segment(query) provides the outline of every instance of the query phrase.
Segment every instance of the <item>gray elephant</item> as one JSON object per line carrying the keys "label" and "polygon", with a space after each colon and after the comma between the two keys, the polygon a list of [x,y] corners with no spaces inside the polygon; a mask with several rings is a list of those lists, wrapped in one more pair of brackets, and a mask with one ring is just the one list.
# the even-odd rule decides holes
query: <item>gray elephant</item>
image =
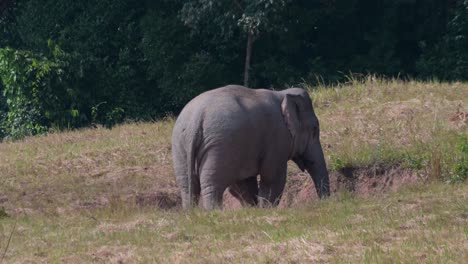
{"label": "gray elephant", "polygon": [[[282,91],[275,91],[263,89],[250,89],[242,86],[230,85],[203,93],[195,98],[186,105],[177,119],[173,130],[172,141],[172,154],[177,183],[181,191],[183,207],[189,208],[197,204],[201,195],[203,207],[208,210],[222,207],[223,194],[226,188],[244,205],[275,206],[279,203],[285,184],[287,172],[287,160],[293,160],[302,171],[307,170],[312,177],[319,197],[329,196],[329,178],[319,137],[319,122],[314,112],[310,98],[305,89],[293,88]],[[261,175],[258,183],[257,175]]]}

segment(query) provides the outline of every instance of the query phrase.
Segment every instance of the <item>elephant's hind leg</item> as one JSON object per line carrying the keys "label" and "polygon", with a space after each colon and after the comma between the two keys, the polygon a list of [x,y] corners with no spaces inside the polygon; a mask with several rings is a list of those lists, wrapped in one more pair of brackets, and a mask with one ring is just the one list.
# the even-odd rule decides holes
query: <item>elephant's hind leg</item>
{"label": "elephant's hind leg", "polygon": [[186,172],[186,168],[183,166],[179,166],[175,169],[177,184],[179,187],[181,192],[182,206],[185,209],[191,208],[198,205],[200,194],[200,184],[199,179],[196,175],[190,180]]}
{"label": "elephant's hind leg", "polygon": [[225,188],[222,189],[218,187],[206,186],[202,188],[201,193],[202,203],[205,210],[222,209],[223,195],[224,190]]}
{"label": "elephant's hind leg", "polygon": [[239,181],[229,187],[229,192],[240,201],[243,206],[249,205],[252,206],[256,206],[258,202],[258,187],[257,178],[256,176],[254,177],[250,177],[246,179],[242,180]]}
{"label": "elephant's hind leg", "polygon": [[220,180],[218,176],[223,173],[218,173],[217,170],[207,169],[203,169],[200,173],[201,198],[203,207],[207,210],[220,209],[222,208],[223,194],[227,186],[225,182],[219,182]]}
{"label": "elephant's hind leg", "polygon": [[[199,200],[200,196],[200,185],[198,181],[198,179],[192,179],[191,185],[190,183],[187,182],[185,186],[181,188],[182,207],[185,209],[191,208],[198,205]],[[191,190],[189,190],[189,184],[190,184],[190,186]],[[185,177],[186,180],[189,177]]]}

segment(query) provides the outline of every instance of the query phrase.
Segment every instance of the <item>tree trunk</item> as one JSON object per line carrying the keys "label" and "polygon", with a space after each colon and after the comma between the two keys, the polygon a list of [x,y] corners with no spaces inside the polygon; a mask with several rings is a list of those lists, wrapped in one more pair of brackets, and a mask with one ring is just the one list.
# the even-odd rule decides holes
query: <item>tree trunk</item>
{"label": "tree trunk", "polygon": [[253,34],[249,33],[248,34],[246,49],[246,54],[244,72],[244,86],[247,87],[248,87],[249,78],[249,74],[251,57],[251,53],[253,41]]}

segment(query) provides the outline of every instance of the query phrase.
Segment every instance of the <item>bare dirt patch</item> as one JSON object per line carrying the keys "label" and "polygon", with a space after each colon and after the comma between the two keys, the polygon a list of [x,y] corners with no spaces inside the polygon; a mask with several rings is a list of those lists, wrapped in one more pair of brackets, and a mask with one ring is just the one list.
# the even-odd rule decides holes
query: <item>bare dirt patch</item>
{"label": "bare dirt patch", "polygon": [[181,203],[181,198],[178,193],[161,191],[154,192],[156,193],[151,193],[137,194],[135,197],[135,203],[139,206],[151,206],[156,207],[162,209],[170,209],[180,207]]}
{"label": "bare dirt patch", "polygon": [[[181,209],[181,198],[175,182],[168,179],[164,181],[156,180],[158,170],[152,167],[138,169],[133,167],[130,168],[104,172],[97,177],[86,177],[86,185],[93,186],[93,190],[83,194],[73,192],[60,194],[51,189],[41,189],[26,193],[21,196],[22,206],[9,208],[10,200],[6,195],[0,196],[0,205],[4,205],[10,215],[19,215],[52,210],[59,214],[64,214],[76,210],[91,210],[116,206],[156,208],[162,210]],[[345,168],[337,172],[330,173],[330,184],[332,194],[342,189],[361,197],[365,197],[388,191],[395,191],[404,186],[422,181],[420,173],[411,170],[396,167],[390,168],[377,167],[366,168]],[[309,175],[301,172],[295,172],[288,175],[287,183],[280,204],[281,208],[291,207],[314,200],[318,200],[314,185]],[[239,201],[233,197],[226,191],[224,195],[224,208],[235,209],[242,207]],[[46,206],[34,202],[51,200]],[[134,182],[146,182],[142,185],[135,185]],[[155,186],[154,182],[159,182]]]}
{"label": "bare dirt patch", "polygon": [[[388,191],[397,191],[402,187],[422,181],[418,173],[408,169],[394,168],[385,169],[377,167],[373,167],[369,168],[345,168],[339,171],[330,174],[330,184],[331,192],[334,193],[340,190],[345,190],[360,197],[367,197]],[[291,197],[297,197],[291,201],[286,205],[293,206],[311,200],[317,200],[318,198],[315,188],[312,182],[300,190],[297,194]]]}
{"label": "bare dirt patch", "polygon": [[117,246],[102,246],[95,252],[91,254],[91,256],[94,262],[111,263],[135,263],[135,258],[134,251],[131,247]]}
{"label": "bare dirt patch", "polygon": [[[405,169],[397,167],[385,168],[375,166],[368,168],[345,168],[339,171],[330,173],[330,187],[332,194],[341,190],[345,190],[360,197],[367,197],[389,191],[396,191],[405,186],[422,182],[423,179],[420,173],[409,169]],[[283,208],[295,206],[313,200],[319,200],[313,183],[309,175],[305,173],[297,173],[288,176],[288,183],[284,191],[282,199],[279,206]],[[241,204],[227,192],[224,195],[224,206],[227,208],[240,208]]]}
{"label": "bare dirt patch", "polygon": [[460,110],[461,106],[460,106],[458,110],[450,116],[449,120],[454,127],[459,128],[463,127],[467,125],[468,125],[468,112],[462,111]]}

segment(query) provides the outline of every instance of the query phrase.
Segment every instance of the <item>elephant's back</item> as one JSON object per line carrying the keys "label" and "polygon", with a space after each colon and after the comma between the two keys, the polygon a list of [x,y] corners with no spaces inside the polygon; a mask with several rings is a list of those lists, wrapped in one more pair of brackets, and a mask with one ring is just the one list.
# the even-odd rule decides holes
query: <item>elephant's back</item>
{"label": "elephant's back", "polygon": [[254,110],[251,108],[257,108],[262,106],[262,103],[266,98],[265,94],[271,93],[271,91],[260,89],[256,90],[238,85],[229,85],[222,87],[205,92],[199,95],[193,99],[184,107],[179,116],[190,116],[204,114],[209,114],[211,113],[217,115],[223,112],[229,114],[238,111],[245,111]]}
{"label": "elephant's back", "polygon": [[282,116],[281,111],[281,99],[276,92],[263,89],[252,89],[237,85],[229,85],[223,87],[208,91],[201,94],[190,101],[181,112],[177,121],[176,126],[180,123],[203,122],[206,129],[212,129],[227,133],[230,131],[248,129],[250,125],[259,130],[264,126],[269,125],[271,130],[271,123],[277,123]]}

